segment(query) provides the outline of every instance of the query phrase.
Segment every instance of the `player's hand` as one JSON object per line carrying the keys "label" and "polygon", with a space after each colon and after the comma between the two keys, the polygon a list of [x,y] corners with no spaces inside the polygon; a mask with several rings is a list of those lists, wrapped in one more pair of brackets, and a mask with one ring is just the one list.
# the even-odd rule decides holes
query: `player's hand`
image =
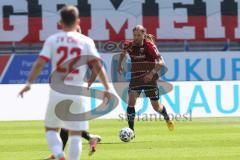
{"label": "player's hand", "polygon": [[119,65],[121,66],[118,66],[118,73],[121,74],[123,73],[124,69],[123,65]]}
{"label": "player's hand", "polygon": [[147,74],[144,78],[144,82],[147,83],[153,79],[153,73],[151,72]]}
{"label": "player's hand", "polygon": [[23,98],[23,94],[31,89],[30,85],[25,85],[25,87],[19,92],[18,96],[22,96],[20,97]]}
{"label": "player's hand", "polygon": [[110,93],[108,92],[110,91],[104,91],[104,93],[103,97],[104,95],[103,100],[107,102],[105,103],[108,104],[112,97]]}

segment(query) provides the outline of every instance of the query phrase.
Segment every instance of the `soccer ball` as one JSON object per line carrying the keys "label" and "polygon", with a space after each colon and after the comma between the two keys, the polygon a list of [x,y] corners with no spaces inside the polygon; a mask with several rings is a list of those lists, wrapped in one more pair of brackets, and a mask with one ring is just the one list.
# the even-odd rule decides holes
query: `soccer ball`
{"label": "soccer ball", "polygon": [[127,128],[122,128],[119,133],[119,137],[121,141],[126,142],[128,142],[134,138],[134,133],[132,129],[125,127]]}

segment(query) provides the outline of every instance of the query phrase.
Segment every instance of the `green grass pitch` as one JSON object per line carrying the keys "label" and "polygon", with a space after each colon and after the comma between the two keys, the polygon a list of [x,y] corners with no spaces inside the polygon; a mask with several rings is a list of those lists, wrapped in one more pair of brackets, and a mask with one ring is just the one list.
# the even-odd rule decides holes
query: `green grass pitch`
{"label": "green grass pitch", "polygon": [[[98,144],[97,152],[92,157],[88,157],[88,144],[84,139],[82,160],[164,160],[240,160],[240,118],[212,118],[194,119],[191,121],[183,121],[175,122],[176,127],[174,132],[169,132],[164,121],[136,121],[136,138],[129,143],[124,143],[119,140],[118,133],[121,128],[127,126],[127,122],[120,120],[95,120],[90,122],[90,132],[101,135],[103,138],[102,144]],[[0,160],[41,160],[50,154],[46,144],[43,125],[43,121],[21,121],[17,122],[0,122]]]}

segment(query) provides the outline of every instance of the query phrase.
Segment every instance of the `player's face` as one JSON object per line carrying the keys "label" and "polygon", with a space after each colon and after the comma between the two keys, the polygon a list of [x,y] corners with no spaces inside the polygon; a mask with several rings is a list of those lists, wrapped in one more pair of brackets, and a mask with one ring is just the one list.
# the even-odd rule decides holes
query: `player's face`
{"label": "player's face", "polygon": [[140,30],[135,30],[133,33],[134,42],[137,44],[141,45],[144,39],[144,33]]}

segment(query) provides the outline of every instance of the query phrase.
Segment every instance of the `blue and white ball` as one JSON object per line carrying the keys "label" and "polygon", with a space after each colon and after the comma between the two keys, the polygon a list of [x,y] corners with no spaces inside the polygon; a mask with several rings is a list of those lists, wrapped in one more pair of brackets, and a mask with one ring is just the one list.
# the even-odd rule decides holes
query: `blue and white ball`
{"label": "blue and white ball", "polygon": [[131,141],[134,137],[134,131],[132,129],[125,127],[127,128],[122,128],[119,133],[119,137],[121,141],[126,142],[127,142]]}

